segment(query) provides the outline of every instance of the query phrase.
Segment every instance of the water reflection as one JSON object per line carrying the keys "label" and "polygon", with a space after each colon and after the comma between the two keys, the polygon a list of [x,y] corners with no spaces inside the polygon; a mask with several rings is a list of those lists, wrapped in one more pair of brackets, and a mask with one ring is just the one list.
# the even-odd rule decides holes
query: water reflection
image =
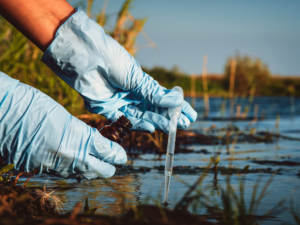
{"label": "water reflection", "polygon": [[219,196],[220,194],[220,192],[218,184],[218,180],[219,179],[215,178],[212,180],[212,184],[210,194],[211,196],[215,196],[215,195]]}

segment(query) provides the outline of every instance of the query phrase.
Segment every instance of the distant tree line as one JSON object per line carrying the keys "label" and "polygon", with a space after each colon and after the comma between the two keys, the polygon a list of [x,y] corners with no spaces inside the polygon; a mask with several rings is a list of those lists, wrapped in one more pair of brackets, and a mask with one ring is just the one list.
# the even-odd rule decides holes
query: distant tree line
{"label": "distant tree line", "polygon": [[[219,96],[229,96],[229,89],[231,72],[232,60],[235,60],[234,89],[235,96],[251,96],[249,95],[258,96],[300,96],[300,77],[280,76],[275,76],[271,74],[266,64],[259,59],[253,59],[249,56],[245,55],[246,56],[235,55],[237,56],[228,58],[224,69],[224,73],[219,75],[208,75],[208,91],[210,95]],[[186,94],[189,94],[191,90],[191,79],[190,75],[179,71],[176,67],[170,70],[160,67],[156,67],[151,69],[143,68],[144,71],[150,75],[161,84],[167,88],[171,88],[177,85],[181,86],[184,90]],[[197,95],[202,95],[203,91],[202,76],[198,74],[195,86]]]}

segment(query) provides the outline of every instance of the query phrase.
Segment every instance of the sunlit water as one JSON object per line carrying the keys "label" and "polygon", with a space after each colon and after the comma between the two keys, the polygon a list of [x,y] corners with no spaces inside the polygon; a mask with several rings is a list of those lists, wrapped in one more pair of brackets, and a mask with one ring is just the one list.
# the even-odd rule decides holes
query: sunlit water
{"label": "sunlit water", "polygon": [[[144,154],[133,162],[135,167],[145,166],[153,169],[149,172],[110,177],[108,184],[102,180],[83,180],[78,184],[76,180],[66,180],[46,175],[37,176],[28,183],[27,187],[41,187],[46,186],[50,191],[50,187],[61,187],[54,193],[66,199],[63,205],[63,211],[70,211],[78,201],[84,202],[85,198],[89,199],[90,207],[99,207],[97,213],[113,215],[118,215],[124,212],[122,207],[132,204],[148,203],[161,204],[163,200],[164,174],[153,167],[163,165],[165,161],[164,156],[159,160],[155,154]],[[229,160],[231,156],[226,154],[226,146],[189,145],[184,147],[195,150],[205,149],[212,154],[191,153],[187,154],[175,154],[174,161],[174,166],[206,166],[209,162],[210,156],[221,148],[220,165],[226,167],[231,163],[233,167],[242,168],[250,164],[250,169],[263,168],[281,169],[281,175],[275,175],[268,189],[268,194],[262,199],[257,214],[262,215],[266,213],[271,209],[281,200],[286,198],[285,206],[289,207],[289,197],[293,197],[295,205],[299,207],[300,191],[300,179],[297,175],[300,171],[300,166],[290,166],[262,165],[254,163],[253,160],[272,160],[280,162],[286,160],[300,163],[300,141],[281,140],[270,143],[239,143],[234,146],[234,160]],[[252,102],[248,99],[235,99],[233,114],[236,114],[236,105],[241,105],[241,113],[248,109],[247,117],[264,117],[264,120],[259,120],[254,126],[257,130],[277,132],[275,122],[279,122],[279,133],[291,137],[300,138],[300,98],[276,98],[255,98]],[[218,98],[210,98],[210,113],[207,119],[203,119],[204,104],[201,98],[195,100],[195,107],[198,112],[198,119],[189,129],[197,132],[214,125],[218,128],[226,127],[230,121],[225,119],[232,116],[229,100]],[[197,175],[172,175],[169,197],[171,210],[188,189],[187,185],[192,185],[201,174]],[[227,175],[219,174],[216,181],[212,173],[208,173],[201,184],[204,194],[208,196],[212,205],[214,201],[221,204],[220,195],[220,190],[225,189]],[[257,196],[272,174],[246,174],[245,179],[245,198],[247,209],[250,204],[253,189],[256,184],[258,177],[261,177],[260,187]],[[280,224],[283,220],[295,224],[290,213],[286,210],[276,216],[279,221],[263,221],[262,224]],[[243,175],[231,175],[231,185],[239,196],[239,183]],[[252,120],[230,122],[243,130]],[[199,208],[193,213],[205,213],[205,208]],[[186,99],[189,103],[192,99]]]}

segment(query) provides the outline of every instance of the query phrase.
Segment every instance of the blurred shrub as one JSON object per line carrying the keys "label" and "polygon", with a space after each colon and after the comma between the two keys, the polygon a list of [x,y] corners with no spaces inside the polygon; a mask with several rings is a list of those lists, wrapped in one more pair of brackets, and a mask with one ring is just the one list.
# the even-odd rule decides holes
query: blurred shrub
{"label": "blurred shrub", "polygon": [[179,85],[184,89],[182,90],[190,90],[191,84],[191,79],[178,69],[178,67],[174,67],[173,69],[169,70],[162,67],[155,67],[151,69],[143,68],[142,68],[144,72],[145,72],[150,75],[156,80],[163,86],[169,89],[173,88],[174,86]]}
{"label": "blurred shrub", "polygon": [[249,94],[251,93],[258,95],[264,92],[264,89],[267,87],[271,77],[267,65],[263,63],[260,59],[253,59],[248,56],[242,56],[238,55],[233,58],[232,57],[227,60],[225,67],[223,85],[224,89],[228,90],[230,81],[231,66],[231,62],[234,58],[236,60],[235,77],[235,92],[239,95]]}
{"label": "blurred shrub", "polygon": [[286,77],[282,76],[278,77],[279,76],[274,76],[270,81],[268,84],[268,85],[263,91],[261,94],[263,95],[282,96],[300,96],[300,78],[298,77]]}
{"label": "blurred shrub", "polygon": [[[163,86],[169,89],[173,88],[175,86],[180,86],[184,90],[186,95],[189,95],[191,92],[191,79],[190,75],[184,73],[184,72],[180,71],[178,67],[174,66],[171,70],[161,67],[155,67],[151,69],[146,68],[142,68],[144,72],[148,73],[150,75]],[[222,86],[223,77],[219,75],[209,75],[208,78],[208,90],[209,94],[217,95],[225,95]],[[195,81],[195,90],[197,94],[203,94],[203,88],[202,77],[198,75]]]}

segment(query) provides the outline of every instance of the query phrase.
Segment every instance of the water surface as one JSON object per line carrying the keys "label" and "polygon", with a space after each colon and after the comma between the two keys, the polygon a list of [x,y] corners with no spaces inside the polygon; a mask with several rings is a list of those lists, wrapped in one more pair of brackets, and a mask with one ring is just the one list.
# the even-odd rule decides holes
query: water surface
{"label": "water surface", "polygon": [[[87,196],[91,207],[99,207],[97,213],[112,215],[118,215],[124,212],[124,206],[133,205],[149,202],[155,204],[159,204],[163,202],[164,173],[154,168],[164,165],[164,155],[160,160],[156,154],[144,154],[132,162],[134,167],[147,167],[152,168],[150,172],[114,176],[107,181],[101,180],[84,180],[80,183],[72,179],[65,180],[60,178],[43,175],[37,176],[27,184],[32,187],[41,187],[46,186],[49,190],[53,187],[61,187],[55,193],[66,200],[62,207],[64,211],[71,210],[78,201],[83,202]],[[270,160],[278,162],[289,161],[300,163],[300,140],[279,139],[268,143],[238,143],[234,145],[230,145],[232,154],[227,154],[226,145],[200,145],[196,144],[181,146],[196,151],[203,149],[207,150],[210,154],[195,153],[185,154],[175,154],[174,166],[182,166],[203,167],[207,165],[214,153],[221,150],[219,166],[239,168],[244,168],[247,164],[252,169],[262,169],[281,170],[274,177],[268,189],[269,193],[261,202],[257,215],[263,215],[284,198],[288,198],[285,204],[289,208],[289,199],[292,195],[295,205],[299,206],[300,192],[299,188],[300,184],[300,165],[293,166],[255,163],[256,160]],[[205,130],[213,125],[217,128],[223,128],[231,124],[243,130],[257,117],[257,122],[250,125],[258,131],[278,133],[293,138],[300,138],[300,98],[274,97],[262,97],[253,99],[245,98],[235,99],[231,109],[231,101],[221,98],[210,98],[210,111],[208,117],[203,118],[204,104],[202,98],[196,99],[195,108],[199,114],[196,122],[190,126],[189,130],[199,133],[205,133]],[[172,175],[169,197],[171,210],[188,189],[188,185],[192,185],[201,174],[187,174]],[[247,207],[249,207],[253,190],[259,176],[261,180],[259,191],[272,175],[271,173],[251,173],[244,176],[233,174],[230,179],[234,189],[239,195],[239,181],[244,177],[245,181],[245,199]],[[209,198],[212,205],[214,201],[221,203],[220,190],[226,188],[226,180],[228,175],[219,174],[216,181],[212,173],[208,173],[199,187]],[[263,224],[280,224],[283,220],[295,224],[289,212],[285,211],[277,216],[280,221],[263,221]],[[237,105],[241,110],[241,114],[247,115],[244,119],[231,121],[230,118],[235,117]],[[193,213],[205,213],[205,208],[199,208]],[[226,131],[217,131],[214,135],[224,135]],[[188,103],[192,100],[187,98]]]}

